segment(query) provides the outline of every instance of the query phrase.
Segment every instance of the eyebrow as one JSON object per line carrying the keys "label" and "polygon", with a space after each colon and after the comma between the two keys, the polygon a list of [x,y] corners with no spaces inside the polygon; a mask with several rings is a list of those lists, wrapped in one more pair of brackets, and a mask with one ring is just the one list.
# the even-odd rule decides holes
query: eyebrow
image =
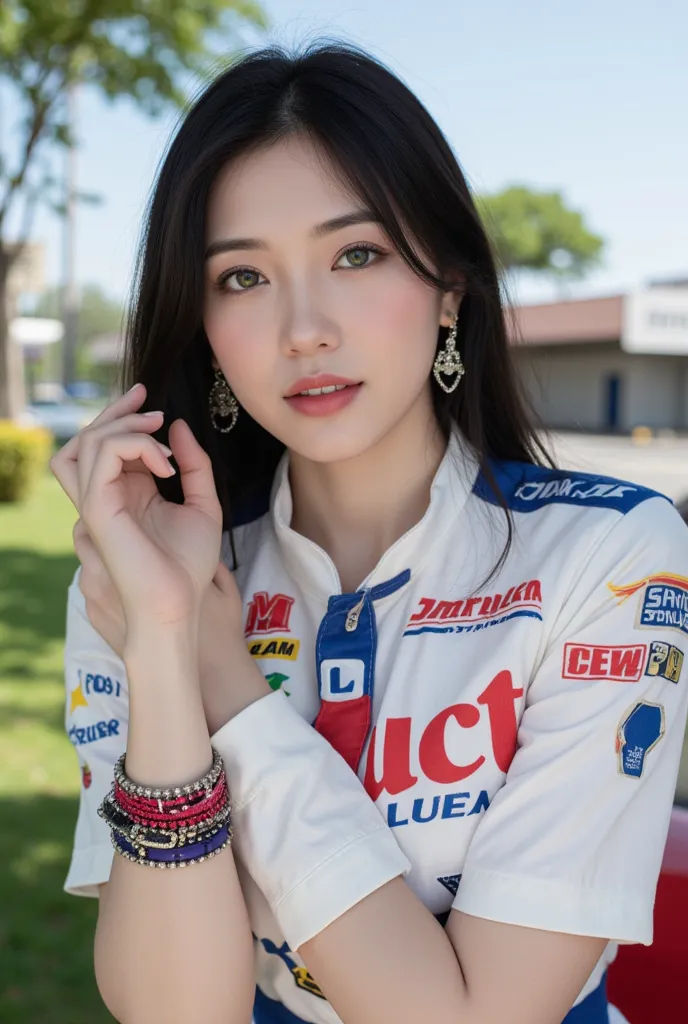
{"label": "eyebrow", "polygon": [[[371,210],[361,209],[328,220],[313,227],[309,233],[312,238],[319,239],[327,235],[351,226],[364,223],[380,223],[380,219]],[[265,242],[257,238],[245,237],[219,239],[208,246],[205,256],[206,260],[220,253],[238,250],[265,250],[269,247]]]}

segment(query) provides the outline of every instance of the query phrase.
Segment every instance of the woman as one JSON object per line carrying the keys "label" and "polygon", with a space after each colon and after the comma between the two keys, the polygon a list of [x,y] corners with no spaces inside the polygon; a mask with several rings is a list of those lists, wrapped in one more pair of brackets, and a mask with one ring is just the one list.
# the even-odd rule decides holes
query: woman
{"label": "woman", "polygon": [[94,965],[102,997],[119,1021],[292,1022],[518,1024],[598,1024],[609,1019],[604,974],[619,942],[651,942],[653,901],[682,743],[687,693],[681,669],[688,575],[688,533],[669,501],[636,485],[552,468],[529,425],[510,361],[494,260],[462,174],[438,127],[403,84],[363,52],[327,45],[294,57],[273,49],[248,56],[225,72],[189,110],[164,161],[151,205],[128,344],[128,392],[52,459],[53,470],[80,513],[74,543],[82,565],[70,588],[66,655],[67,727],[85,776],[67,891],[101,897]]}

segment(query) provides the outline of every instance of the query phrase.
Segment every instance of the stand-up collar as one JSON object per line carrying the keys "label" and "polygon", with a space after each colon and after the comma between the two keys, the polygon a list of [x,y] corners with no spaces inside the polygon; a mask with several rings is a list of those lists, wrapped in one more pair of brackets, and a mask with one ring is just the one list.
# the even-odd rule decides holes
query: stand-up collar
{"label": "stand-up collar", "polygon": [[[358,589],[366,590],[389,580],[409,568],[413,577],[460,516],[478,473],[478,461],[474,452],[456,429],[452,433],[446,451],[433,479],[428,507],[422,519],[391,545]],[[337,570],[331,558],[319,545],[293,530],[290,526],[293,508],[292,494],[289,479],[289,455],[286,451],[277,468],[271,494],[271,519],[282,557],[288,572],[303,588],[316,596],[325,598],[342,592]]]}

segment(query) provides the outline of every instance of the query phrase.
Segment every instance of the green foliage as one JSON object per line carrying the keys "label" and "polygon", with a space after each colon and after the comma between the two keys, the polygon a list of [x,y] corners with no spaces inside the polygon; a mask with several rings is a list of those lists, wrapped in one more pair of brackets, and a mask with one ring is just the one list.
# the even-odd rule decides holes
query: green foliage
{"label": "green foliage", "polygon": [[561,279],[582,277],[599,263],[604,243],[602,238],[592,233],[586,226],[580,213],[567,207],[560,192],[540,192],[521,186],[514,186],[495,194],[478,197],[477,204],[501,266],[506,271],[515,269],[535,271]]}
{"label": "green foliage", "polygon": [[204,77],[228,43],[236,45],[242,25],[265,26],[265,18],[258,4],[249,0],[48,0],[8,0],[0,6],[0,78],[5,78],[17,95],[23,120],[20,153],[14,170],[0,168],[0,185],[4,185],[4,195],[0,195],[0,228],[14,196],[25,184],[40,144],[46,141],[72,145],[64,101],[69,85],[81,83],[96,88],[108,98],[129,97],[146,113],[157,116],[168,103],[184,104],[184,88],[194,76]]}
{"label": "green foliage", "polygon": [[[118,331],[122,325],[123,311],[121,303],[105,294],[99,286],[90,283],[81,289],[78,312],[77,331],[77,345],[80,349],[98,336],[107,333]],[[37,317],[60,318],[61,312],[61,304],[60,289],[53,288],[44,292],[39,298],[30,314]]]}
{"label": "green foliage", "polygon": [[95,85],[112,98],[122,95],[131,96],[149,113],[157,113],[165,101],[182,101],[178,78],[186,72],[202,73],[208,65],[208,37],[215,32],[222,38],[236,37],[241,22],[263,27],[266,19],[258,4],[249,0],[49,0],[7,0],[0,9],[0,72],[11,77],[34,107],[63,89],[68,82],[84,82]]}
{"label": "green foliage", "polygon": [[[56,145],[72,146],[68,103],[72,86],[85,84],[111,99],[127,96],[145,113],[156,116],[168,104],[183,105],[194,78],[205,77],[241,40],[242,26],[264,27],[266,20],[257,0],[6,0],[0,3],[0,81],[4,80],[13,94],[11,108],[17,119],[3,135],[12,139],[12,159],[0,152],[0,245],[9,215],[18,210],[20,227],[14,254],[0,263],[0,304],[6,304],[7,272],[28,239],[36,203],[43,202],[59,214],[64,212],[63,184],[53,180],[49,166],[41,166],[42,151]],[[9,369],[6,331],[0,329],[0,416],[15,416],[16,380]],[[93,202],[98,197],[80,195],[80,199]]]}
{"label": "green foliage", "polygon": [[45,471],[52,448],[52,435],[42,428],[21,427],[10,421],[0,420],[0,502],[10,502],[21,501],[27,498],[36,482]]}
{"label": "green foliage", "polygon": [[[97,285],[89,284],[81,289],[77,313],[76,358],[76,379],[95,381],[103,385],[107,393],[116,386],[117,366],[94,364],[91,358],[89,343],[99,336],[119,332],[123,325],[124,313],[121,303],[105,294]],[[41,295],[29,315],[34,316],[61,319],[61,289],[51,288]],[[62,363],[62,343],[60,342],[45,353],[39,368],[38,379],[55,379],[59,377]]]}

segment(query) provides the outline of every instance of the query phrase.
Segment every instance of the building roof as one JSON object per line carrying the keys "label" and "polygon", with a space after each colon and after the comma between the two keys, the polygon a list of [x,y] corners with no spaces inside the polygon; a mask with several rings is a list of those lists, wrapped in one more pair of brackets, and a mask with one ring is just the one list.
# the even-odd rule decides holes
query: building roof
{"label": "building roof", "polygon": [[565,301],[516,307],[507,314],[510,339],[513,344],[540,345],[610,341],[618,341],[622,334],[623,295],[608,297]]}

